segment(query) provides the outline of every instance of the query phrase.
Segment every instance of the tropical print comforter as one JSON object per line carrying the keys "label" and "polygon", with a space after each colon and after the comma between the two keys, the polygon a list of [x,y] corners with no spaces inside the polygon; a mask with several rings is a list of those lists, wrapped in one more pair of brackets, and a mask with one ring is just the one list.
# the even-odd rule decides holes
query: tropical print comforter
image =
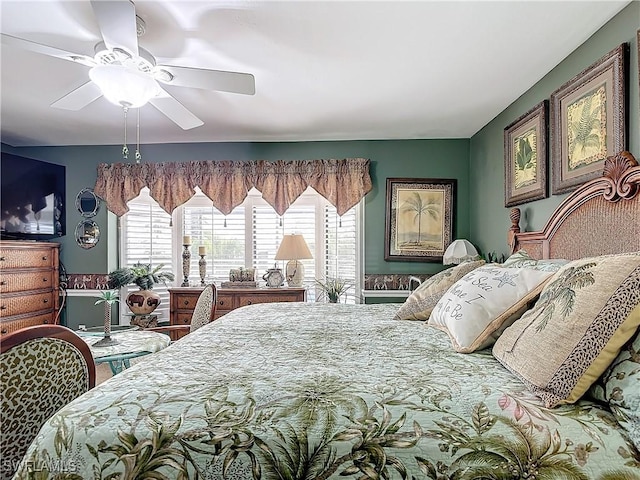
{"label": "tropical print comforter", "polygon": [[547,409],[486,351],[472,354],[455,354],[446,335],[419,322],[391,320],[399,304],[365,305],[280,303],[247,306],[234,311],[150,356],[69,404],[46,423],[22,463],[15,478],[118,479],[341,479],[640,479],[640,457],[609,411],[586,399],[574,406]]}

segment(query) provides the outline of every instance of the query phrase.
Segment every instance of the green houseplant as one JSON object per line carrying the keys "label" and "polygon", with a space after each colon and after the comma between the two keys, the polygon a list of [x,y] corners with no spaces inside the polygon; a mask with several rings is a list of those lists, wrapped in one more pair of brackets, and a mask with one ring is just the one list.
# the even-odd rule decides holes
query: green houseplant
{"label": "green houseplant", "polygon": [[118,341],[111,338],[111,317],[112,305],[119,302],[117,290],[104,290],[100,295],[94,305],[104,304],[104,337],[93,346],[110,346],[118,343]]}
{"label": "green houseplant", "polygon": [[316,279],[315,283],[320,292],[318,299],[328,298],[329,303],[338,303],[341,296],[347,292],[351,288],[352,284],[348,281],[337,277],[326,277],[324,281]]}
{"label": "green houseplant", "polygon": [[140,290],[136,292],[131,292],[126,299],[126,303],[130,310],[136,315],[150,315],[160,303],[160,296],[156,293],[152,291],[155,284],[160,283],[166,284],[167,281],[174,281],[174,273],[161,271],[165,264],[160,264],[152,268],[151,264],[137,263],[132,266],[117,269],[109,273],[109,278],[108,282],[109,288],[118,289],[130,284],[134,284],[138,286]]}

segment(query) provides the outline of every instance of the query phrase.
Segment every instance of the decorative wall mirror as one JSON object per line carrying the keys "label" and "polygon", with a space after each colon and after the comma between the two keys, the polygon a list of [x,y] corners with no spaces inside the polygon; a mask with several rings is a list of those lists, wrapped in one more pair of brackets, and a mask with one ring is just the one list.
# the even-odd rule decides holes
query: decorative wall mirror
{"label": "decorative wall mirror", "polygon": [[84,188],[77,194],[76,199],[76,207],[82,216],[87,218],[94,217],[98,213],[100,206],[100,199],[95,194],[91,188]]}
{"label": "decorative wall mirror", "polygon": [[90,249],[97,245],[100,237],[100,233],[99,226],[92,220],[82,220],[77,226],[75,230],[75,236],[77,244],[84,249]]}

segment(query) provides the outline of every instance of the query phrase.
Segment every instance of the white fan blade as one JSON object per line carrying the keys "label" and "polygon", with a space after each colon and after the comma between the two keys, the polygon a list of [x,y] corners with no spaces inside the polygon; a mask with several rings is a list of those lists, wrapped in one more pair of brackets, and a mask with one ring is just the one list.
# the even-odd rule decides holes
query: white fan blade
{"label": "white fan blade", "polygon": [[101,0],[91,0],[91,5],[99,25],[100,30],[104,41],[108,49],[113,50],[117,48],[123,49],[135,56],[139,55],[136,22],[135,5],[129,0],[111,0],[107,1]]}
{"label": "white fan blade", "polygon": [[149,102],[157,109],[184,130],[188,130],[202,125],[205,123],[197,117],[167,92],[162,90],[161,94],[152,98]]}
{"label": "white fan blade", "polygon": [[96,84],[90,81],[82,85],[61,98],[52,104],[50,105],[53,107],[68,110],[77,111],[88,105],[97,99],[102,96],[102,92]]}
{"label": "white fan blade", "polygon": [[159,65],[158,70],[164,70],[170,73],[174,77],[168,80],[162,75],[155,76],[157,80],[170,85],[228,92],[251,95],[255,94],[255,79],[252,74],[215,70],[165,65]]}
{"label": "white fan blade", "polygon": [[91,66],[95,65],[94,60],[88,56],[67,51],[28,40],[11,36],[6,34],[2,34],[2,45],[11,46],[34,52],[40,54],[62,59],[65,60],[83,64],[87,66]]}

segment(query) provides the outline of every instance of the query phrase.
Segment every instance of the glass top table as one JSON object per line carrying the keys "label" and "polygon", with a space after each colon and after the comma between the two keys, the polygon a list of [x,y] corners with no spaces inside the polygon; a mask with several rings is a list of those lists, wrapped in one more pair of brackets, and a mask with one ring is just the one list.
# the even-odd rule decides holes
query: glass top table
{"label": "glass top table", "polygon": [[131,359],[154,353],[165,348],[170,344],[171,340],[169,336],[161,333],[142,330],[135,327],[129,327],[122,329],[117,329],[111,332],[111,338],[117,341],[117,344],[108,346],[94,346],[105,336],[102,328],[89,331],[78,331],[76,332],[89,346],[96,364],[104,363],[108,363],[114,375],[129,367]]}

